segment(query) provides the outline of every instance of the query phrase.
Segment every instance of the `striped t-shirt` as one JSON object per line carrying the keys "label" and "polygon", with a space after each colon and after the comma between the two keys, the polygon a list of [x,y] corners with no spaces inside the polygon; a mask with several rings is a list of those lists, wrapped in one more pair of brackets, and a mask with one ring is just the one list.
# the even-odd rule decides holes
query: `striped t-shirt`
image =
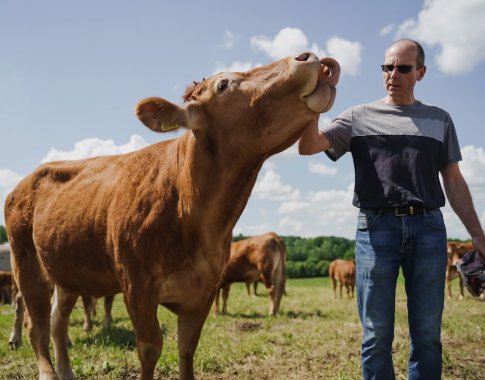
{"label": "striped t-shirt", "polygon": [[353,107],[345,111],[322,130],[331,143],[332,149],[326,152],[329,157],[335,161],[348,151],[352,152],[355,172],[355,184],[353,205],[360,208],[378,208],[408,205],[420,206],[432,209],[444,206],[445,199],[439,180],[439,173],[446,165],[462,160],[453,120],[447,112],[437,107],[417,102],[413,105],[399,106],[388,105],[382,99],[371,103]]}

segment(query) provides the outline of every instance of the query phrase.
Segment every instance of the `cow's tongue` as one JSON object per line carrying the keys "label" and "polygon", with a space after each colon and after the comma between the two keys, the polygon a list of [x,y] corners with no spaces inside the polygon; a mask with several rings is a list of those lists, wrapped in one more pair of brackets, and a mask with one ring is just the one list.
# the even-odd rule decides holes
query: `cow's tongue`
{"label": "cow's tongue", "polygon": [[[319,80],[314,91],[306,97],[306,103],[310,110],[319,113],[328,111],[332,106],[334,102],[336,94],[335,86],[337,85],[340,74],[340,65],[333,59],[329,58],[325,58],[320,61],[322,65],[321,66],[322,71],[319,76],[321,78],[325,78]],[[324,73],[329,71],[323,69],[327,67],[330,71],[330,76]]]}

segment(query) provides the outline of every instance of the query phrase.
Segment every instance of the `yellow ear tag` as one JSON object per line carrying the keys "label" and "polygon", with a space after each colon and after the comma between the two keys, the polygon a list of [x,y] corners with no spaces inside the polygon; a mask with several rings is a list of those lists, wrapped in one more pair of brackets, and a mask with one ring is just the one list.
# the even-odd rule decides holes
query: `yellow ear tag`
{"label": "yellow ear tag", "polygon": [[160,127],[160,131],[163,132],[164,132],[172,130],[179,128],[180,127],[176,124],[162,124]]}

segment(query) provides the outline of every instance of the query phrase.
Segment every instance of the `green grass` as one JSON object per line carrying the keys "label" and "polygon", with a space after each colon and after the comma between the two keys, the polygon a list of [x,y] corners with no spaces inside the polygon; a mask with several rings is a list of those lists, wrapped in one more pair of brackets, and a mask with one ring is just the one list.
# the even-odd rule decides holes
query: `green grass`
{"label": "green grass", "polygon": [[[359,358],[361,334],[355,299],[334,299],[328,278],[287,280],[287,296],[283,297],[280,316],[267,317],[268,303],[264,289],[260,284],[258,297],[248,297],[243,283],[232,285],[228,306],[230,315],[215,317],[212,311],[206,321],[195,357],[195,372],[198,379],[361,379]],[[82,332],[83,313],[80,301],[71,317],[70,336],[73,343],[70,353],[74,372],[79,379],[135,379],[139,369],[134,336],[121,296],[116,296],[113,310],[114,322],[111,329],[102,329],[102,308],[98,304],[98,314],[92,333]],[[485,303],[477,301],[466,295],[464,300],[446,300],[442,334],[443,340],[444,380],[468,379],[472,380],[484,378],[485,354],[483,343],[485,328]],[[33,352],[24,334],[23,346],[14,352],[9,349],[7,343],[13,316],[10,305],[1,305],[0,310],[0,354],[0,379],[34,379],[38,375]],[[177,379],[178,368],[176,317],[160,306],[159,319],[164,338],[164,348],[158,363],[156,377],[161,378]],[[408,344],[406,318],[406,302],[402,282],[399,282],[398,289],[395,340],[393,349],[397,379],[406,379]]]}

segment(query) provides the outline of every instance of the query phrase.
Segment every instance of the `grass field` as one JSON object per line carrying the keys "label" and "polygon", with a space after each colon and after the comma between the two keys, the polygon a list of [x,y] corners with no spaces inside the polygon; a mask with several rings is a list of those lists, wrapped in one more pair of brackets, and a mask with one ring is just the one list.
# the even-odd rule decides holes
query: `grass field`
{"label": "grass field", "polygon": [[[359,358],[361,333],[355,299],[334,300],[328,278],[287,280],[287,296],[282,299],[281,315],[274,317],[267,317],[268,302],[263,287],[259,287],[259,297],[248,297],[243,283],[233,285],[228,303],[229,315],[216,317],[211,313],[206,321],[195,357],[195,371],[198,379],[285,379],[361,379]],[[136,379],[139,368],[133,331],[121,297],[117,295],[113,309],[114,323],[110,329],[103,329],[99,322],[102,318],[101,303],[98,303],[98,315],[92,333],[82,332],[83,311],[79,301],[71,317],[70,337],[73,343],[70,353],[74,372],[79,379]],[[464,300],[446,300],[442,335],[443,339],[444,379],[454,380],[459,379],[476,380],[485,378],[485,303],[474,300],[467,294]],[[37,371],[33,351],[24,335],[23,346],[16,351],[9,350],[7,343],[13,317],[11,305],[0,305],[0,379],[36,379]],[[160,325],[164,336],[164,347],[155,375],[162,379],[177,379],[178,361],[176,345],[176,318],[161,306],[159,312]],[[406,303],[402,282],[398,288],[395,339],[393,349],[397,379],[406,379],[408,349]]]}

